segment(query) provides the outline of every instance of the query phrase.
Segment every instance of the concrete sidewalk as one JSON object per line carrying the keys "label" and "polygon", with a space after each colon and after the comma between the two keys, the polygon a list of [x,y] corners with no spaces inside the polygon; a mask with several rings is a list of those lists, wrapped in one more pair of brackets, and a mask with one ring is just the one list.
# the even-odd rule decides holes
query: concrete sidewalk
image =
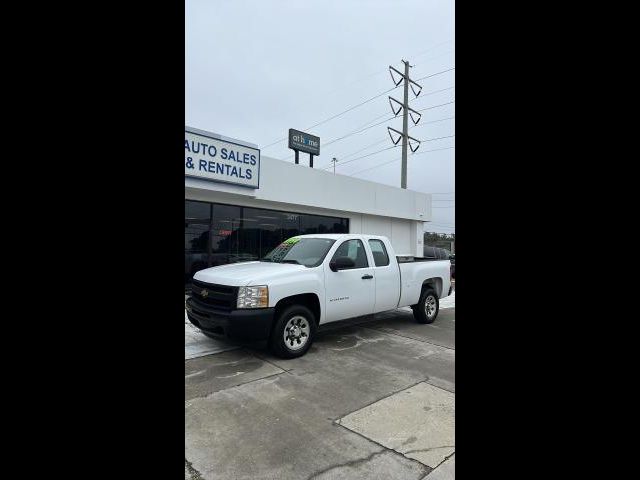
{"label": "concrete sidewalk", "polygon": [[410,312],[399,310],[322,327],[310,351],[301,358],[289,360],[276,358],[263,348],[208,344],[212,352],[219,348],[226,350],[185,360],[185,479],[352,479],[452,479],[455,459],[454,419],[455,413],[455,307],[443,307],[436,322],[430,325],[417,325]]}

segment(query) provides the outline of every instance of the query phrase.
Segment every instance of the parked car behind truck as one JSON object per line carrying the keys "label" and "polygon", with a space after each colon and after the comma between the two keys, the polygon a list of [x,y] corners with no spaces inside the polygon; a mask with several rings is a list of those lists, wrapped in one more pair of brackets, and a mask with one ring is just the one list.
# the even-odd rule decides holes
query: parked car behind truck
{"label": "parked car behind truck", "polygon": [[319,325],[344,319],[377,313],[405,306],[411,306],[415,319],[420,323],[432,323],[438,315],[440,299],[451,294],[450,261],[445,260],[397,256],[389,240],[382,236],[343,234],[327,235],[303,235],[288,239],[259,261],[238,263],[205,269],[195,273],[191,294],[186,303],[187,314],[190,321],[208,336],[245,340],[266,340],[274,354],[284,358],[298,357],[305,354],[311,345]]}

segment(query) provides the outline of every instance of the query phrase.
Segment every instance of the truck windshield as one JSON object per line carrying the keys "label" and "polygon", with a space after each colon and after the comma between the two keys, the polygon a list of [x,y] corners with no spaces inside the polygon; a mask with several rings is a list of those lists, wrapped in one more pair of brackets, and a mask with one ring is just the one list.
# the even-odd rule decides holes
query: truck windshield
{"label": "truck windshield", "polygon": [[308,267],[317,267],[324,259],[331,246],[336,240],[321,238],[307,238],[293,237],[284,241],[260,260],[264,262],[285,263],[299,264]]}

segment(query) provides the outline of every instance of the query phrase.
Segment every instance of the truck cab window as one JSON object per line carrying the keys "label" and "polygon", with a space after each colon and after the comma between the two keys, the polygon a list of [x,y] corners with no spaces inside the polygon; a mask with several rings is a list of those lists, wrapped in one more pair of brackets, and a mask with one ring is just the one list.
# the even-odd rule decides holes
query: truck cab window
{"label": "truck cab window", "polygon": [[374,262],[376,267],[380,267],[389,265],[389,259],[384,243],[380,240],[369,240],[369,244],[373,254]]}
{"label": "truck cab window", "polygon": [[368,262],[364,246],[361,240],[355,239],[345,241],[345,242],[340,245],[333,256],[333,260],[339,257],[347,257],[353,260],[355,264],[354,269],[363,268],[368,268]]}

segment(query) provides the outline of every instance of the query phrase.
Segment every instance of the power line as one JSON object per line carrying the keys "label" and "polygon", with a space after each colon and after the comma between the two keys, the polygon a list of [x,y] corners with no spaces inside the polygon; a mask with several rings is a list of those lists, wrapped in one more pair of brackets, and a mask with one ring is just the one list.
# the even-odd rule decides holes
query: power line
{"label": "power line", "polygon": [[[397,117],[393,116],[375,124],[366,127],[355,131],[343,136],[332,140],[328,142],[323,144],[323,148],[338,141],[342,140],[351,136],[362,132],[374,127],[382,124]],[[455,102],[447,102],[447,103],[426,108],[418,111],[429,110],[450,104]],[[293,156],[288,154],[288,156],[281,158],[282,161]]]}
{"label": "power line", "polygon": [[[353,155],[361,152],[373,146],[379,145],[379,144],[387,141],[387,139],[386,138],[382,139],[382,140],[366,146],[359,150],[355,152],[353,152],[341,158],[347,158]],[[344,162],[340,164],[347,163],[349,162]]]}
{"label": "power line", "polygon": [[[355,158],[347,161],[341,162],[339,166],[341,166],[367,157],[375,153],[379,153],[383,151],[390,149],[386,148],[376,152]],[[429,139],[420,140],[423,142],[427,142],[434,141],[442,139],[451,138],[455,137],[455,135],[449,135],[451,136],[446,136]],[[358,151],[348,155],[349,156],[353,154],[357,153],[371,147],[387,141],[386,139],[367,146],[362,149]],[[395,145],[389,148],[399,147],[401,145]],[[429,150],[423,153],[425,153],[436,150]],[[324,168],[327,169],[327,167]]]}
{"label": "power line", "polygon": [[[346,135],[331,140],[323,144],[323,147],[325,147],[349,137],[353,135],[361,133],[369,129],[379,125],[398,117],[396,116],[387,118],[380,122],[370,125],[368,124],[385,115],[383,114],[369,121],[354,131]],[[419,126],[456,118],[453,116],[427,122],[418,125],[414,125],[410,128],[414,128]],[[423,111],[442,107],[455,102],[448,102],[446,103],[426,108],[418,111]],[[279,159],[281,160],[286,160],[291,158],[295,155],[290,154]],[[369,146],[376,145],[383,142],[378,142]],[[440,137],[444,139],[449,137]]]}
{"label": "power line", "polygon": [[[332,140],[328,142],[323,144],[323,148],[329,145],[337,142],[344,139],[356,134],[361,133],[369,129],[382,124],[386,122],[395,117],[391,117],[377,123],[355,131],[341,137]],[[287,156],[280,159],[284,160],[288,158],[291,158],[291,154]]]}
{"label": "power line", "polygon": [[[425,59],[424,59],[422,63],[413,64],[414,68],[416,66],[422,65],[425,63],[423,62],[428,62],[449,54],[451,54],[455,52],[455,48],[452,48],[454,49],[442,53],[432,57]],[[413,56],[412,58],[418,58],[414,56]]]}
{"label": "power line", "polygon": [[[344,159],[361,152],[369,148],[380,144],[388,140],[385,138],[381,140],[366,146],[356,151],[341,157],[343,159]],[[455,116],[452,117],[446,117],[442,119],[433,120],[428,122],[425,122],[417,126],[435,123],[455,118]],[[345,162],[341,161],[340,166],[349,163],[354,160],[350,160]],[[333,168],[330,166],[321,167],[321,168],[328,169]]]}
{"label": "power line", "polygon": [[455,146],[450,146],[452,147],[448,147],[434,150],[421,151],[423,152],[414,153],[412,156],[418,155],[431,152],[434,151],[451,149],[455,149]]}
{"label": "power line", "polygon": [[422,140],[419,141],[424,142],[434,141],[442,139],[451,138],[455,137],[455,133],[454,135],[444,136],[440,137],[430,138]]}
{"label": "power line", "polygon": [[[346,113],[375,99],[400,87],[399,87],[394,87],[359,104],[329,118],[312,126],[305,129],[308,130],[315,127],[325,123]],[[456,102],[454,101],[426,108],[418,111],[422,111],[431,109],[450,104]],[[326,146],[338,140],[334,140],[324,144],[322,146]],[[381,115],[370,121],[373,121],[385,115]],[[436,93],[435,91],[430,93]],[[397,118],[395,116],[391,118]]]}
{"label": "power line", "polygon": [[[380,167],[394,162],[400,161],[400,159],[396,159],[389,161],[372,167],[349,174],[349,176],[350,176]],[[451,147],[447,147],[438,149],[422,151],[420,154],[428,153],[443,150],[454,149],[455,147],[453,146]],[[418,155],[414,153],[413,155]]]}
{"label": "power line", "polygon": [[416,58],[425,54],[433,50],[439,46],[449,43],[450,43],[454,41],[453,39],[449,39],[449,40],[444,41],[430,47],[426,50],[413,56],[413,58]]}
{"label": "power line", "polygon": [[444,106],[455,103],[455,100],[451,100],[453,101],[448,102],[438,105],[433,106],[418,110],[418,112],[420,112],[436,108]]}
{"label": "power line", "polygon": [[[330,95],[334,93],[361,82],[362,81],[387,72],[387,69],[384,69],[368,74],[341,87],[335,89],[324,94],[321,94],[323,98],[325,98]],[[421,53],[412,57],[416,58],[430,52],[439,46],[449,43],[453,42],[453,38],[434,45]],[[438,58],[454,51],[455,51],[455,47],[452,51],[448,51],[426,60],[427,61]]]}
{"label": "power line", "polygon": [[[394,87],[364,101],[356,105],[351,107],[346,110],[332,116],[324,120],[304,129],[306,131],[328,122],[329,121],[339,117],[344,114],[349,112],[367,103],[388,93],[399,87]],[[287,139],[287,137],[284,137],[262,148],[263,150],[279,143]]]}
{"label": "power line", "polygon": [[396,88],[396,86],[384,92],[354,106],[348,109],[311,126],[304,129],[307,130],[314,128],[323,124],[355,109],[373,100],[390,92]]}
{"label": "power line", "polygon": [[[435,123],[446,120],[453,119],[456,117],[452,116],[441,119],[420,123],[421,124],[411,126],[410,129],[418,127],[424,125]],[[455,86],[447,87],[447,88],[426,93],[427,94],[422,94],[423,96],[428,95],[455,88]],[[387,115],[386,113],[375,118],[363,125],[363,127],[368,125],[372,122]],[[364,147],[364,148],[346,156],[347,157],[355,153],[359,153],[360,151],[364,150],[369,147]],[[383,142],[381,141],[368,146],[373,146]],[[324,146],[328,145],[334,142],[330,142],[322,145]],[[429,107],[428,109],[435,108],[439,106]],[[392,117],[397,119],[397,116]]]}
{"label": "power line", "polygon": [[[350,133],[341,137],[334,139],[324,144],[321,146],[325,147],[356,134],[361,133],[369,129],[382,124],[390,120],[390,118],[384,120],[375,124],[364,127]],[[293,155],[287,155],[279,160],[285,160],[293,157]],[[375,117],[378,118],[380,117]]]}
{"label": "power line", "polygon": [[410,126],[410,130],[414,128],[418,128],[424,125],[443,121],[453,119],[455,119],[455,116],[450,116],[452,117],[447,117],[440,119],[432,121],[420,123],[411,127]]}
{"label": "power line", "polygon": [[[401,86],[396,86],[381,93],[347,109],[324,120],[304,129],[304,131],[309,130],[341,116],[359,107],[392,91],[400,87]],[[287,139],[287,137],[283,137],[267,145],[262,147],[261,150],[264,150],[281,142]],[[456,67],[454,67],[449,69],[429,75],[422,78],[429,78],[433,76],[438,75],[450,71]]]}
{"label": "power line", "polygon": [[413,81],[418,81],[436,76],[456,69],[453,67],[443,71],[437,72],[433,74],[428,75],[424,77],[419,78]]}
{"label": "power line", "polygon": [[[399,147],[399,145],[394,145],[389,147],[388,147],[366,155],[358,157],[355,158],[341,163],[340,166],[350,163],[354,161],[359,160],[390,149]],[[377,142],[380,143],[382,142]]]}
{"label": "power line", "polygon": [[[358,150],[347,155],[340,157],[343,158],[347,158],[353,155],[361,152],[373,146],[375,146],[387,141],[386,137],[382,140],[366,146]],[[354,160],[349,160],[345,162],[341,161],[340,166],[346,163],[349,163]],[[322,167],[325,169],[329,169],[333,167],[329,166],[327,167]]]}
{"label": "power line", "polygon": [[425,93],[421,93],[421,95],[417,97],[415,97],[409,100],[409,102],[413,102],[417,100],[433,94],[438,93],[449,90],[455,89],[455,85],[453,85],[453,86]]}

